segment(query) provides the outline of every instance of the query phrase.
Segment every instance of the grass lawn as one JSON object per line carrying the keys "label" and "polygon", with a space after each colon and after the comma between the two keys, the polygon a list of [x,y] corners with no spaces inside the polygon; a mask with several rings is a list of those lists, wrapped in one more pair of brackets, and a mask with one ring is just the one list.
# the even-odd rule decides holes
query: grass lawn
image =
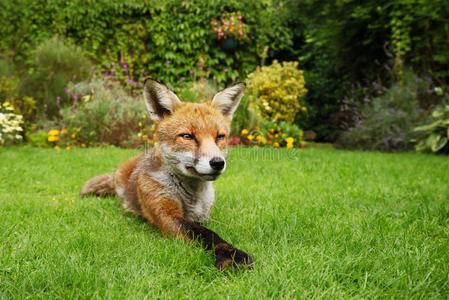
{"label": "grass lawn", "polygon": [[214,269],[212,255],[195,246],[180,240],[164,238],[155,230],[140,219],[122,210],[117,198],[79,198],[78,193],[83,183],[91,176],[110,171],[120,162],[132,156],[137,151],[112,148],[77,149],[70,152],[28,148],[0,148],[0,299],[17,298],[96,298],[134,299],[152,298],[229,298],[240,299],[321,297],[326,298],[448,298],[449,291],[449,158],[416,154],[385,154],[316,149],[294,151],[242,149],[233,149],[230,156],[230,165],[225,175],[216,182],[217,198],[211,219],[206,225],[237,246],[253,255],[257,263],[252,271],[218,271]]}

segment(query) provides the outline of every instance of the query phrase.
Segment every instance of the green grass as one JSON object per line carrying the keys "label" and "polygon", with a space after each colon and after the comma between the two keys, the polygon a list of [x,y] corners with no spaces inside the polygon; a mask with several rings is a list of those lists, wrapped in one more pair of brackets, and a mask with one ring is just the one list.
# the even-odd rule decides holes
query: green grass
{"label": "green grass", "polygon": [[116,198],[79,198],[78,193],[83,183],[91,176],[112,170],[118,163],[134,155],[136,151],[111,148],[95,149],[78,149],[70,152],[28,148],[2,148],[0,152],[0,298],[113,298],[117,299],[192,298],[319,298],[447,298],[449,292],[449,161],[447,157],[413,154],[387,154],[339,151],[330,149],[313,149],[302,151],[257,151],[253,149],[235,149],[231,152],[230,165],[225,175],[216,182],[217,200],[208,226],[237,246],[253,255],[257,263],[253,270],[220,272],[214,269],[212,256],[199,247],[180,240],[165,238],[140,219],[122,210]]}

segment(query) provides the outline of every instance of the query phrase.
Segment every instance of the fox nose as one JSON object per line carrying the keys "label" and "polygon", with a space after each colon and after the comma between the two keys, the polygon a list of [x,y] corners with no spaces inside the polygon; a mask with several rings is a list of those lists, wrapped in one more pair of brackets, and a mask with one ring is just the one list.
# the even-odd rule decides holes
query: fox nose
{"label": "fox nose", "polygon": [[223,169],[225,165],[225,162],[223,158],[219,157],[213,157],[209,162],[211,168],[217,171],[219,171]]}

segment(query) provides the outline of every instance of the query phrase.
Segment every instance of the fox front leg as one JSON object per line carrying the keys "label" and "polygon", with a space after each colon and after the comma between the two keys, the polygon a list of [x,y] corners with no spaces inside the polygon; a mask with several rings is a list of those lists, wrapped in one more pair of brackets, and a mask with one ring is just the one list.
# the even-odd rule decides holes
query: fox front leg
{"label": "fox front leg", "polygon": [[254,263],[250,255],[236,248],[229,243],[225,241],[216,233],[198,223],[184,220],[180,220],[180,223],[184,231],[190,239],[199,240],[202,244],[204,249],[214,251],[215,257],[215,265],[218,269],[222,270],[230,266],[252,266]]}
{"label": "fox front leg", "polygon": [[158,228],[164,235],[178,236],[190,240],[199,240],[205,250],[214,251],[215,257],[215,266],[221,270],[231,266],[249,266],[253,264],[253,259],[246,253],[236,248],[224,240],[217,234],[198,223],[192,222],[184,219],[182,210],[176,202],[168,198],[152,199],[152,201],[147,201],[141,202],[142,212],[142,216]]}

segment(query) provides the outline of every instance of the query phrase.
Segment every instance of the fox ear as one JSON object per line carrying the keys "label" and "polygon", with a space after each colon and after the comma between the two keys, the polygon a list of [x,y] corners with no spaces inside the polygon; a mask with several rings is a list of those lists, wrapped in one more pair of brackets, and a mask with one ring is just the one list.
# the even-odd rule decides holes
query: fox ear
{"label": "fox ear", "polygon": [[225,116],[232,117],[243,95],[245,87],[245,83],[238,83],[219,92],[213,97],[212,104],[214,106]]}
{"label": "fox ear", "polygon": [[166,86],[150,78],[146,78],[144,84],[144,97],[148,112],[150,117],[153,121],[157,121],[162,119],[166,116],[171,114],[174,110],[181,102],[177,96]]}

